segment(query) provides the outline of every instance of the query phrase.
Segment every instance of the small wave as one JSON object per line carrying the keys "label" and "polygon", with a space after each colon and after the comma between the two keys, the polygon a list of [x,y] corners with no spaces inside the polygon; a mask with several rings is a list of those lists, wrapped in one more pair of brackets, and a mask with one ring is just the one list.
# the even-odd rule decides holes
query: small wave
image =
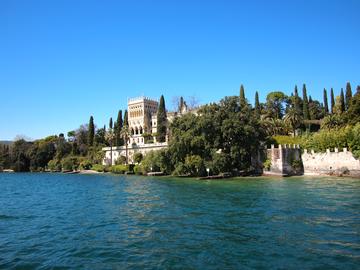
{"label": "small wave", "polygon": [[16,216],[2,215],[0,213],[0,220],[8,220],[17,219],[17,217]]}

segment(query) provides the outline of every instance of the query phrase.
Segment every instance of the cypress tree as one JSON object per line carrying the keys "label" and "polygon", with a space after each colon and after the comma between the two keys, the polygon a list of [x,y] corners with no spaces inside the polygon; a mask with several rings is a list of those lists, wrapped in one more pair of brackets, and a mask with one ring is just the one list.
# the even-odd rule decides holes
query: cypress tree
{"label": "cypress tree", "polygon": [[331,112],[332,114],[335,113],[335,100],[334,95],[333,88],[331,88]]}
{"label": "cypress tree", "polygon": [[344,95],[343,88],[341,88],[340,97],[340,109],[341,113],[345,112],[345,100]]}
{"label": "cypress tree", "polygon": [[128,121],[128,112],[129,111],[125,110],[123,124],[123,126],[127,126],[128,127],[129,126]]}
{"label": "cypress tree", "polygon": [[113,121],[112,116],[109,121],[109,129],[113,129]]}
{"label": "cypress tree", "polygon": [[306,85],[304,83],[303,85],[303,116],[304,120],[309,120],[310,116],[309,118],[309,107],[307,95]]}
{"label": "cypress tree", "polygon": [[115,131],[115,136],[117,146],[118,145],[122,145],[121,135],[121,131],[123,126],[122,111],[123,110],[119,110],[118,113],[117,119],[116,123],[117,123]]}
{"label": "cypress tree", "polygon": [[328,114],[329,112],[328,105],[327,92],[325,88],[324,88],[323,92],[323,96],[324,108],[325,114]]}
{"label": "cypress tree", "polygon": [[257,118],[259,118],[261,113],[259,98],[258,92],[256,90],[255,97],[255,114]]}
{"label": "cypress tree", "polygon": [[157,115],[157,134],[156,138],[157,142],[165,142],[166,138],[166,133],[167,129],[166,122],[167,118],[166,116],[165,101],[163,95],[161,95]]}
{"label": "cypress tree", "polygon": [[297,85],[295,85],[294,94],[294,107],[298,113],[299,112],[301,111],[300,108],[300,102],[298,94],[298,90]]}
{"label": "cypress tree", "polygon": [[357,88],[357,93],[360,93],[360,85],[358,85]]}
{"label": "cypress tree", "polygon": [[91,116],[89,122],[89,129],[88,138],[89,136],[88,142],[89,146],[93,146],[95,133],[95,129],[93,116]]}
{"label": "cypress tree", "polygon": [[247,105],[246,99],[245,96],[244,88],[242,84],[241,83],[240,90],[240,107],[241,109],[246,107]]}
{"label": "cypress tree", "polygon": [[348,82],[346,86],[346,93],[345,100],[346,112],[349,108],[351,103],[352,93],[350,82]]}

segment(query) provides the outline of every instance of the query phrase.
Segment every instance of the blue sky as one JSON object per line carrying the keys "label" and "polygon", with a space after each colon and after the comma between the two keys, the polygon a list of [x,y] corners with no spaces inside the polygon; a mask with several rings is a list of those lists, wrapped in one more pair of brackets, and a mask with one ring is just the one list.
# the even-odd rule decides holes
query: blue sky
{"label": "blue sky", "polygon": [[255,90],[259,91],[261,100],[265,100],[267,92],[278,90],[290,94],[296,83],[300,90],[303,83],[307,84],[308,93],[313,97],[322,100],[322,89],[333,87],[337,93],[350,80],[354,91],[360,83],[360,24],[358,15],[360,11],[360,1],[185,1],[80,1],[33,1],[1,0],[0,5],[0,140],[13,138],[19,134],[24,134],[34,139],[75,129],[93,115],[98,126],[106,125],[110,116],[116,117],[117,111],[126,108],[127,98],[142,95],[158,98],[163,93],[169,107],[173,96],[197,96],[201,103],[217,101],[226,95],[238,95],[240,83],[244,84],[247,98],[253,103]]}

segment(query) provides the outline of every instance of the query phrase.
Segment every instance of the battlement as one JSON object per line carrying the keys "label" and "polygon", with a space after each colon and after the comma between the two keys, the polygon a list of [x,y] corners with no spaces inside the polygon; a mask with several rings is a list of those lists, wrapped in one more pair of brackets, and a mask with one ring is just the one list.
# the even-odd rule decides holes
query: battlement
{"label": "battlement", "polygon": [[130,104],[146,101],[155,102],[159,102],[156,100],[148,97],[142,96],[138,97],[132,98],[128,98],[128,104]]}

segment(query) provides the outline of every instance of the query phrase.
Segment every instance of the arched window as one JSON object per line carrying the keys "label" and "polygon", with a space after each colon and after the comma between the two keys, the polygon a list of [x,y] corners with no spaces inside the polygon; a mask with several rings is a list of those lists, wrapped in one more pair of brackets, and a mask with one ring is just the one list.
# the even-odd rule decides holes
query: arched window
{"label": "arched window", "polygon": [[139,133],[139,131],[137,127],[135,127],[135,134],[138,135]]}
{"label": "arched window", "polygon": [[135,129],[131,128],[131,134],[134,135],[134,130]]}

